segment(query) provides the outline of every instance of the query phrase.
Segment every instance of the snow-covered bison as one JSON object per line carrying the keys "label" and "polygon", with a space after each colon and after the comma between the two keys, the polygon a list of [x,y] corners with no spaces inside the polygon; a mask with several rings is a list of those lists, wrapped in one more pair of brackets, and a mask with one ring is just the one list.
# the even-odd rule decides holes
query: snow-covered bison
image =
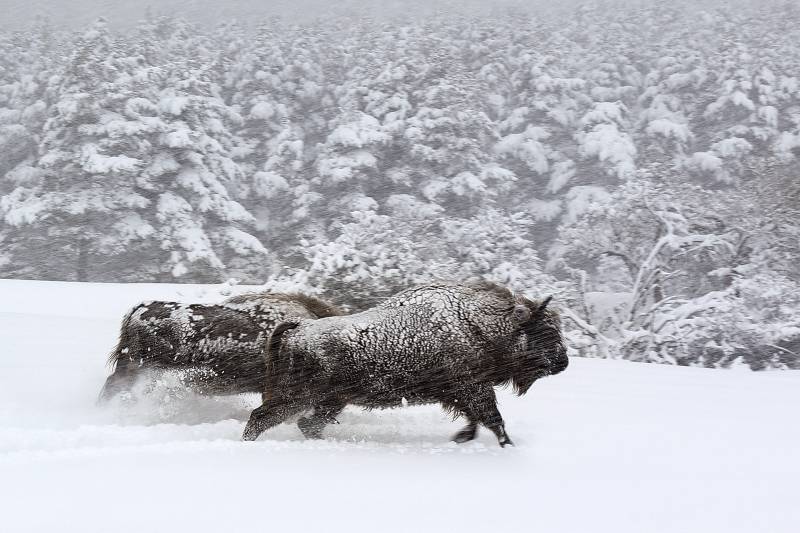
{"label": "snow-covered bison", "polygon": [[507,288],[484,282],[463,284],[438,283],[405,290],[372,309],[357,314],[314,320],[288,320],[276,326],[267,344],[267,368],[262,405],[253,411],[243,434],[244,440],[254,440],[263,432],[297,414],[313,408],[311,416],[299,418],[298,425],[306,438],[319,438],[325,425],[333,421],[346,405],[353,404],[370,408],[383,408],[409,404],[438,403],[452,413],[466,417],[468,424],[453,437],[457,443],[474,439],[479,423],[493,431],[501,446],[512,444],[497,406],[493,386],[511,384],[519,395],[523,395],[538,378],[564,371],[568,361],[558,313],[546,307],[551,298],[538,302],[513,294]]}
{"label": "snow-covered bison", "polygon": [[185,304],[175,302],[155,301],[139,304],[129,312],[123,320],[118,343],[108,360],[114,371],[107,379],[100,393],[100,401],[106,401],[117,394],[129,390],[140,373],[155,370],[182,370],[184,382],[197,392],[208,394],[235,394],[247,392],[262,392],[265,368],[264,342],[277,324],[291,317],[310,319],[338,315],[341,311],[323,301],[306,295],[262,292],[235,296],[218,305]]}

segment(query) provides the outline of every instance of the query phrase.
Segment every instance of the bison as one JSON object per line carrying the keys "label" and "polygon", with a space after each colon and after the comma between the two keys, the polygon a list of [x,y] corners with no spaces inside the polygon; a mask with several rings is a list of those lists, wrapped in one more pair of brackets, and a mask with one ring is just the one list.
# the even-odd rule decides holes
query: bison
{"label": "bison", "polygon": [[184,382],[197,392],[208,394],[235,394],[249,392],[262,392],[265,363],[262,345],[276,324],[290,317],[313,319],[341,314],[338,309],[316,298],[302,294],[288,294],[264,292],[235,296],[218,305],[185,304],[175,302],[155,301],[139,304],[130,311],[123,320],[118,343],[108,360],[114,371],[107,379],[100,393],[101,402],[130,389],[138,376],[144,371],[173,369],[182,371]]}
{"label": "bison", "polygon": [[276,326],[266,345],[267,367],[262,405],[253,411],[244,431],[243,440],[254,440],[264,431],[303,411],[314,409],[310,416],[299,418],[298,425],[306,438],[320,438],[322,431],[349,403],[373,409],[411,404],[438,403],[455,415],[464,416],[469,423],[452,438],[459,443],[474,439],[479,423],[493,431],[501,446],[512,444],[497,406],[493,386],[511,384],[518,395],[524,395],[537,379],[564,371],[568,361],[558,313],[547,307],[550,299],[535,302],[498,285],[486,282],[463,283],[437,283],[404,290],[370,310],[351,315],[309,320],[288,320]]}

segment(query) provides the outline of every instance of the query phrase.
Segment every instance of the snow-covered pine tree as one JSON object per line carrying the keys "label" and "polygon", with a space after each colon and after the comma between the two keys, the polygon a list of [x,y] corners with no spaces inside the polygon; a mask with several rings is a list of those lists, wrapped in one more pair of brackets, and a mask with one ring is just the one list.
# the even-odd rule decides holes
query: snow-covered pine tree
{"label": "snow-covered pine tree", "polygon": [[[148,147],[150,155],[138,178],[139,186],[147,191],[151,202],[150,220],[155,232],[151,240],[166,259],[159,262],[160,267],[175,278],[188,274],[197,279],[213,280],[234,273],[256,280],[265,271],[262,263],[267,251],[252,233],[253,216],[235,198],[244,197],[247,186],[244,174],[230,155],[235,145],[231,130],[240,120],[239,116],[225,105],[202,57],[194,59],[181,58],[162,67],[167,73],[152,101],[142,102],[148,113],[156,116],[161,124],[159,133]],[[195,51],[203,45],[186,43],[186,47]]]}
{"label": "snow-covered pine tree", "polygon": [[0,127],[0,224],[0,238],[3,242],[3,257],[0,261],[0,276],[25,277],[36,277],[36,265],[24,260],[26,250],[24,232],[18,225],[7,223],[2,215],[4,202],[1,198],[19,187],[27,187],[40,178],[41,171],[36,165],[39,143],[49,107],[53,104],[55,91],[63,61],[64,49],[60,44],[64,36],[52,27],[47,19],[37,17],[33,25],[25,30],[0,36]]}
{"label": "snow-covered pine tree", "polygon": [[439,206],[422,202],[408,195],[398,195],[387,199],[387,214],[380,214],[371,209],[352,212],[348,219],[333,224],[330,230],[335,236],[328,242],[300,242],[308,265],[300,277],[335,301],[357,309],[363,309],[374,305],[403,288],[435,279],[456,279],[457,263],[449,257],[440,236],[442,223],[437,216],[442,210]]}
{"label": "snow-covered pine tree", "polygon": [[405,183],[424,200],[437,203],[444,208],[446,216],[464,217],[475,213],[486,199],[511,190],[515,180],[513,174],[493,161],[491,147],[495,139],[491,122],[480,99],[480,80],[458,61],[458,51],[436,39],[422,40],[414,85],[409,95],[414,109],[408,112],[397,152],[400,157],[391,172],[396,183]]}
{"label": "snow-covered pine tree", "polygon": [[27,245],[17,251],[26,255],[15,260],[37,267],[41,277],[62,277],[84,281],[89,279],[93,263],[110,252],[109,246],[119,234],[116,223],[143,205],[144,199],[132,189],[132,177],[142,162],[122,154],[120,148],[97,132],[97,126],[114,119],[113,109],[119,104],[112,84],[120,73],[117,50],[104,21],[100,19],[78,38],[58,85],[57,100],[44,127],[39,147],[37,165],[42,174],[17,188],[3,198],[3,210],[6,222],[18,228]]}
{"label": "snow-covered pine tree", "polygon": [[254,39],[234,54],[228,66],[222,91],[229,94],[229,101],[243,119],[234,132],[237,138],[237,158],[241,163],[245,172],[250,175],[263,169],[265,163],[272,153],[268,145],[273,137],[283,130],[294,113],[293,104],[294,96],[285,81],[286,61],[285,38],[276,20],[260,26]]}

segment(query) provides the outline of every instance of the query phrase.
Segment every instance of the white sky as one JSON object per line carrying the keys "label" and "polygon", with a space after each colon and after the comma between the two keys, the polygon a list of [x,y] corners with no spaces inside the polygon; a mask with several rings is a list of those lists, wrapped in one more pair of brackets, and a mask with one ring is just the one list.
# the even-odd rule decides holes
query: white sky
{"label": "white sky", "polygon": [[208,24],[235,19],[246,21],[264,18],[273,15],[279,15],[300,21],[318,17],[333,7],[339,12],[358,14],[377,18],[386,15],[390,16],[399,14],[421,16],[438,9],[443,9],[461,14],[479,14],[516,5],[534,6],[572,3],[578,0],[562,0],[556,3],[538,0],[340,0],[334,2],[328,0],[145,0],[0,0],[0,28],[13,30],[25,26],[38,14],[48,15],[54,24],[74,28],[84,26],[100,15],[106,17],[112,26],[125,27],[134,24],[143,17],[148,5],[156,14],[175,14],[192,21]]}

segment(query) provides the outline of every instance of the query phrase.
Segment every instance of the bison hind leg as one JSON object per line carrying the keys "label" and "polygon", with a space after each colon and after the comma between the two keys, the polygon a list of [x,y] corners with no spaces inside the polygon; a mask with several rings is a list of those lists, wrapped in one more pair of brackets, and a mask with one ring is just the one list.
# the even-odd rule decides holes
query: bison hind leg
{"label": "bison hind leg", "polygon": [[465,443],[474,439],[477,435],[478,423],[474,421],[469,421],[469,423],[460,430],[453,436],[452,440],[458,444]]}
{"label": "bison hind leg", "polygon": [[335,417],[344,409],[345,405],[337,401],[329,401],[315,407],[313,414],[309,417],[302,417],[298,420],[297,424],[306,439],[318,439],[322,438],[322,432],[325,426],[331,423],[338,423]]}
{"label": "bison hind leg", "polygon": [[116,396],[122,393],[130,391],[133,385],[135,378],[126,370],[118,367],[106,380],[98,396],[98,404],[103,404],[107,403]]}

